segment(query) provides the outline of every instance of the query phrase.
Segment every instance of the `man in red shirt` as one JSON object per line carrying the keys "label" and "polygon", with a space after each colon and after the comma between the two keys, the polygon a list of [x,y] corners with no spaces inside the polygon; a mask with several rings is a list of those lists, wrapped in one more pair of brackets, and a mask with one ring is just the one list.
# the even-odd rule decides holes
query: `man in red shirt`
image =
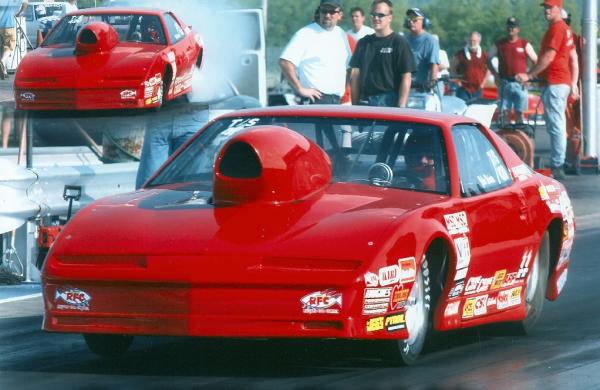
{"label": "man in red shirt", "polygon": [[473,99],[482,97],[482,91],[489,72],[487,68],[487,54],[482,49],[480,45],[481,39],[481,33],[474,31],[469,34],[466,46],[462,49],[455,53],[452,61],[451,74],[455,77],[459,79],[458,84],[459,88],[456,92],[456,96],[467,102]]}
{"label": "man in red shirt", "polygon": [[579,70],[572,32],[561,18],[562,0],[545,0],[541,5],[544,7],[544,14],[549,26],[541,42],[540,57],[536,65],[526,73],[520,73],[515,77],[523,84],[538,76],[546,81],[547,85],[542,94],[542,101],[544,105],[544,117],[551,144],[551,168],[553,176],[557,179],[564,179],[563,168],[566,150],[566,126],[565,109],[569,95],[576,100],[579,96],[577,83]]}
{"label": "man in red shirt", "polygon": [[[537,55],[531,44],[526,40],[519,36],[520,29],[519,22],[515,17],[509,17],[506,22],[506,26],[507,36],[495,42],[488,52],[488,67],[493,74],[497,82],[500,108],[500,122],[502,127],[510,124],[510,111],[514,107],[516,124],[521,126],[524,122],[524,118],[523,113],[527,110],[528,104],[528,95],[527,88],[519,83],[515,78],[517,74],[526,72],[528,58],[534,66],[537,61]],[[493,66],[492,60],[496,56],[498,60],[498,70]]]}

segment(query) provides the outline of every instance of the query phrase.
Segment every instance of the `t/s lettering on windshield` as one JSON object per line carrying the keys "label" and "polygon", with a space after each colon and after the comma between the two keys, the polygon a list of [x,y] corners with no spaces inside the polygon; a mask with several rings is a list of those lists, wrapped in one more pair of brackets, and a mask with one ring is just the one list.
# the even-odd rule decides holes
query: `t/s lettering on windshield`
{"label": "t/s lettering on windshield", "polygon": [[230,136],[243,129],[257,125],[260,121],[260,118],[239,118],[237,119],[233,119],[227,128],[227,129],[222,132],[222,135],[226,136]]}

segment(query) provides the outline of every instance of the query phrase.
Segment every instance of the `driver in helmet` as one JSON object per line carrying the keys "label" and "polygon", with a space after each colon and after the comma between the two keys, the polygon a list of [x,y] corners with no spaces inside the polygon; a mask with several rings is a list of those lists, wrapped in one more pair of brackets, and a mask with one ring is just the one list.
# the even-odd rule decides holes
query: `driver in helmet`
{"label": "driver in helmet", "polygon": [[157,43],[161,44],[163,43],[162,39],[161,28],[158,18],[154,16],[149,17],[142,17],[140,24],[140,29],[142,36],[142,42],[153,43]]}
{"label": "driver in helmet", "polygon": [[408,175],[408,179],[412,188],[422,190],[436,191],[435,158],[433,150],[433,139],[430,135],[413,133],[408,138],[404,147],[405,153],[405,159]]}

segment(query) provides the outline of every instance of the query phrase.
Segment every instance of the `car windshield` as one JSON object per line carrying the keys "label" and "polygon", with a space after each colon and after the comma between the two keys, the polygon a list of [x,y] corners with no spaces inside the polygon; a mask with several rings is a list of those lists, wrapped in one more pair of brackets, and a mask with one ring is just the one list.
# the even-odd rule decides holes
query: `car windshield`
{"label": "car windshield", "polygon": [[332,163],[332,181],[361,183],[371,185],[447,194],[449,190],[449,184],[446,151],[440,127],[410,122],[367,119],[296,117],[269,117],[229,117],[216,121],[204,130],[146,186],[150,187],[180,183],[192,183],[200,190],[212,191],[213,169],[218,152],[231,137],[252,126],[273,125],[289,128],[314,141],[328,153]]}
{"label": "car windshield", "polygon": [[43,41],[42,46],[53,46],[74,47],[76,42],[76,37],[81,28],[92,22],[100,21],[111,25],[116,31],[119,37],[119,42],[136,42],[163,45],[166,45],[166,41],[163,27],[159,17],[155,15],[119,14],[95,14],[93,15],[77,15],[65,16],[55,27]]}

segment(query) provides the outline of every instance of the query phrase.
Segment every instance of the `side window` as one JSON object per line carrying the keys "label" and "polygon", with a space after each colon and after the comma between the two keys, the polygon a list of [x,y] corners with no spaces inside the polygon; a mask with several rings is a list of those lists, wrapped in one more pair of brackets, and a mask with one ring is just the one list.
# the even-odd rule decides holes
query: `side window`
{"label": "side window", "polygon": [[185,36],[185,32],[179,24],[175,19],[170,13],[164,14],[164,18],[168,33],[171,39],[171,44],[174,44],[178,42]]}
{"label": "side window", "polygon": [[484,136],[478,128],[472,125],[455,125],[452,131],[453,140],[456,148],[462,195],[468,197],[490,192],[509,186],[512,182],[508,171],[498,152],[488,139]]}

